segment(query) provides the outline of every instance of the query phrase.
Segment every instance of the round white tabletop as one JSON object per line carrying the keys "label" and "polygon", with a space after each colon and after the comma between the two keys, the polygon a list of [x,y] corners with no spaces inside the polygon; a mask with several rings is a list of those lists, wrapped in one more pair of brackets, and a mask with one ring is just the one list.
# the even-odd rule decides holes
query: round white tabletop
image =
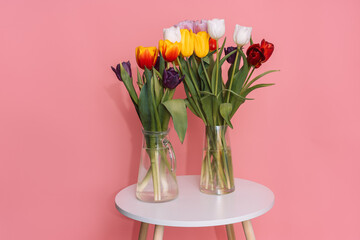
{"label": "round white tabletop", "polygon": [[225,225],[241,222],[255,218],[265,213],[271,209],[274,203],[274,195],[270,189],[260,184],[251,181],[235,178],[235,191],[229,194],[223,195],[210,195],[200,192],[199,188],[200,176],[191,176],[178,176],[179,196],[174,200],[162,203],[148,203],[140,201],[135,197],[136,184],[127,187],[119,192],[116,196],[115,201],[117,209],[124,215],[130,218],[138,221],[157,225],[181,227],[199,227]]}

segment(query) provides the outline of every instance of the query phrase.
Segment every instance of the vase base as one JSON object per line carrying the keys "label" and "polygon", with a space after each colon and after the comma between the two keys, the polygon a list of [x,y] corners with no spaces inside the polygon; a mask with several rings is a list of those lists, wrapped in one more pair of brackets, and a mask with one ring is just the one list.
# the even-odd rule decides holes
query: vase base
{"label": "vase base", "polygon": [[200,186],[200,191],[203,193],[213,195],[223,195],[231,193],[235,191],[235,187],[229,189],[227,188],[219,188],[213,189],[205,188]]}
{"label": "vase base", "polygon": [[177,192],[175,193],[170,193],[162,195],[157,199],[155,199],[154,194],[153,192],[136,192],[136,198],[141,201],[145,202],[154,203],[158,203],[171,201],[177,198],[178,194]]}

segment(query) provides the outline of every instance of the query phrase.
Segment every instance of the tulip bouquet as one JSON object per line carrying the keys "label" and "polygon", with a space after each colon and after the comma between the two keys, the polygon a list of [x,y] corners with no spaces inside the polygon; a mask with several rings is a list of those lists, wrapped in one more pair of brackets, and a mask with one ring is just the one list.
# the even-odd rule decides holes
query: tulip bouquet
{"label": "tulip bouquet", "polygon": [[[175,88],[179,85],[183,78],[169,64],[177,58],[176,47],[171,45],[169,49],[166,41],[160,40],[160,49],[167,49],[166,51],[162,50],[159,56],[159,50],[155,47],[144,47],[140,46],[136,48],[136,60],[139,67],[144,70],[142,75],[137,69],[137,86],[139,90],[139,96],[134,88],[130,62],[123,62],[112,68],[117,77],[125,86],[129,94],[142,125],[143,129],[143,152],[139,171],[137,189],[137,197],[141,200],[155,202],[160,202],[170,200],[177,196],[177,186],[173,163],[175,157],[172,150],[171,144],[167,139],[168,127],[170,118],[172,117],[174,127],[179,137],[181,142],[183,142],[187,127],[187,117],[185,101],[182,99],[173,99]],[[168,157],[170,154],[170,162]],[[143,162],[146,158],[147,162]]]}
{"label": "tulip bouquet", "polygon": [[[264,40],[259,44],[253,44],[251,37],[252,28],[236,25],[233,37],[234,42],[238,46],[225,48],[226,38],[219,48],[219,40],[225,35],[225,22],[222,18],[213,20],[191,21],[184,21],[164,31],[164,37],[169,45],[177,45],[180,41],[182,55],[177,58],[178,70],[184,78],[184,87],[187,98],[185,99],[186,105],[197,117],[201,118],[206,127],[205,146],[201,177],[201,190],[205,192],[219,194],[230,192],[234,190],[232,163],[230,150],[226,134],[228,127],[233,128],[231,120],[237,110],[247,99],[249,93],[256,89],[274,85],[272,84],[255,84],[261,77],[274,71],[268,71],[252,78],[254,71],[269,59],[274,49],[274,45]],[[227,75],[227,80],[223,79],[222,66],[226,61],[230,64]],[[244,54],[244,45],[252,43]],[[226,56],[221,57],[224,51]]]}

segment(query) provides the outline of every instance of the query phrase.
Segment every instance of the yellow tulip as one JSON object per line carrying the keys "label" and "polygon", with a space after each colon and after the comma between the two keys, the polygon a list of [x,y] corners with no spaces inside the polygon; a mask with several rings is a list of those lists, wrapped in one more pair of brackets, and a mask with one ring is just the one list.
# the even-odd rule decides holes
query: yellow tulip
{"label": "yellow tulip", "polygon": [[181,45],[182,45],[181,49],[181,53],[183,57],[189,57],[193,54],[194,50],[195,41],[194,37],[194,33],[190,30],[186,29],[182,29],[180,30],[181,34]]}
{"label": "yellow tulip", "polygon": [[209,50],[209,39],[210,37],[208,33],[203,31],[196,34],[194,34],[195,38],[195,53],[197,57],[201,58],[205,57],[208,54]]}
{"label": "yellow tulip", "polygon": [[160,40],[159,43],[159,49],[164,59],[168,62],[172,62],[176,60],[180,53],[181,45],[181,43],[177,42],[173,43],[168,40]]}

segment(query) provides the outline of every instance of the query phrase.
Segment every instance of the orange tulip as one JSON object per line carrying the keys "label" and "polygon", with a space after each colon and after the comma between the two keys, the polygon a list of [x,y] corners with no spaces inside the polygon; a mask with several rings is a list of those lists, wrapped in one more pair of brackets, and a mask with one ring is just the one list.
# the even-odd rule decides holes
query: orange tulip
{"label": "orange tulip", "polygon": [[172,62],[176,60],[180,53],[181,47],[181,43],[177,42],[173,43],[168,40],[160,40],[159,43],[159,49],[164,59],[168,62]]}
{"label": "orange tulip", "polygon": [[158,56],[158,49],[155,47],[146,47],[140,46],[136,48],[136,60],[139,67],[143,69],[146,67],[147,69],[151,69],[155,64]]}

